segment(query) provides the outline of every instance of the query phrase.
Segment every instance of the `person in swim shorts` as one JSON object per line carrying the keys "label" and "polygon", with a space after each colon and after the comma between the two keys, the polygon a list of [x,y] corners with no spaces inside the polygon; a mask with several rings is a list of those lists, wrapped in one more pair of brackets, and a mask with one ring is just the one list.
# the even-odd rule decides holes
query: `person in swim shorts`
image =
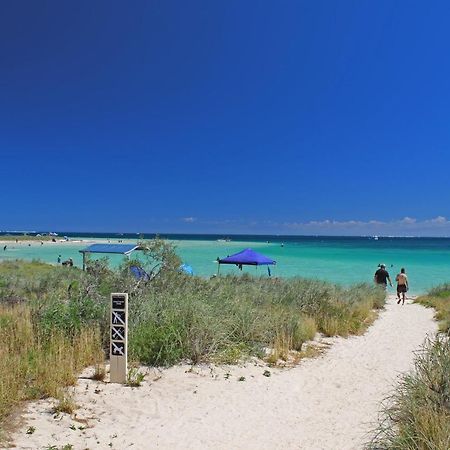
{"label": "person in swim shorts", "polygon": [[407,293],[409,287],[408,284],[408,280],[405,269],[401,267],[401,270],[399,274],[398,273],[396,277],[397,287],[397,297],[398,299],[397,304],[400,304],[401,300],[403,305],[404,305],[406,297],[406,291]]}

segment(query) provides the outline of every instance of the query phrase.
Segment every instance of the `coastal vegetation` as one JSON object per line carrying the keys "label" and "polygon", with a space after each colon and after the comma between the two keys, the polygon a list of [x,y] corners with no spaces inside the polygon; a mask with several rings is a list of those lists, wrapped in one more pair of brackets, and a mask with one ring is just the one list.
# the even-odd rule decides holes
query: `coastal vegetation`
{"label": "coastal vegetation", "polygon": [[[204,361],[234,363],[254,355],[276,364],[304,351],[304,344],[319,332],[327,336],[356,334],[364,332],[376,316],[374,310],[384,307],[384,291],[372,285],[362,284],[348,288],[316,280],[256,278],[248,276],[229,276],[206,279],[187,275],[179,271],[180,261],[170,243],[155,239],[146,243],[145,261],[127,261],[118,269],[110,271],[105,260],[90,261],[86,273],[78,269],[24,261],[4,262],[0,267],[0,423],[19,401],[50,396],[58,398],[62,404],[67,400],[62,387],[74,384],[78,372],[89,364],[98,368],[95,376],[101,380],[104,376],[103,363],[109,347],[109,294],[117,291],[129,293],[129,359],[135,363],[164,366],[183,361],[196,364]],[[151,281],[137,280],[129,269],[130,265],[141,263],[152,276]]]}
{"label": "coastal vegetation", "polygon": [[408,450],[448,450],[450,446],[450,284],[445,284],[432,289],[424,296],[419,297],[416,302],[428,307],[435,308],[440,331],[435,339],[428,339],[422,348],[416,355],[413,371],[404,375],[392,395],[385,400],[378,428],[374,438],[367,448],[374,450],[385,450],[389,449]]}
{"label": "coastal vegetation", "polygon": [[436,319],[439,323],[439,330],[444,333],[450,334],[450,284],[444,284],[434,288],[429,291],[428,295],[422,296],[417,298],[416,302],[428,307],[433,307],[436,312]]}
{"label": "coastal vegetation", "polygon": [[14,241],[12,242],[19,241],[17,242],[26,241],[38,241],[36,242],[45,241],[51,241],[55,239],[61,239],[61,237],[56,236],[48,234],[2,234],[0,237],[0,241]]}

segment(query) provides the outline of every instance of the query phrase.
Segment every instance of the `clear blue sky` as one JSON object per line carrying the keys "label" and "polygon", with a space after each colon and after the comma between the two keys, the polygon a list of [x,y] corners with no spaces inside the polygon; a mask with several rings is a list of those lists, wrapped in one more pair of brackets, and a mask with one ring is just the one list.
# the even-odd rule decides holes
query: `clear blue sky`
{"label": "clear blue sky", "polygon": [[323,234],[450,234],[450,190],[448,186],[450,158],[450,9],[447,2],[383,1],[130,1],[4,1],[0,4],[0,102],[1,202],[0,229],[31,229],[113,231]]}

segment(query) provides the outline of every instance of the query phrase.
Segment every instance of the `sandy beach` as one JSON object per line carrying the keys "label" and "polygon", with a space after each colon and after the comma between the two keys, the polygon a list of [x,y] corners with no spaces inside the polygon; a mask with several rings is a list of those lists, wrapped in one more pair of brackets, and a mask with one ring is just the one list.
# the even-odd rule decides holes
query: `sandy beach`
{"label": "sandy beach", "polygon": [[[390,296],[385,309],[376,321],[363,336],[329,339],[330,348],[319,357],[301,361],[299,365],[290,369],[275,369],[257,361],[242,366],[194,366],[181,365],[162,370],[142,368],[147,374],[141,387],[133,388],[90,380],[89,369],[82,374],[73,390],[78,408],[73,415],[63,414],[57,416],[51,415],[52,399],[29,403],[24,412],[19,428],[11,439],[17,449],[34,449],[71,444],[76,449],[125,448],[148,449],[273,449],[340,450],[361,449],[376,421],[381,401],[392,389],[399,375],[411,368],[414,351],[418,349],[427,335],[435,333],[437,327],[433,319],[434,311],[409,302],[403,307],[395,303],[394,297]],[[34,427],[34,434],[25,434],[28,427]]]}

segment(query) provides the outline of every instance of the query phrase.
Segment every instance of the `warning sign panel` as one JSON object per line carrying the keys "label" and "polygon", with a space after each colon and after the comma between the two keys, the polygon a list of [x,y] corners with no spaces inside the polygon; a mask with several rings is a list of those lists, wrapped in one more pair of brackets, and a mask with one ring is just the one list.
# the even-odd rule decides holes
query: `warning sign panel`
{"label": "warning sign panel", "polygon": [[112,326],[111,329],[111,340],[118,341],[125,341],[125,328],[121,326]]}
{"label": "warning sign panel", "polygon": [[112,310],[111,323],[113,325],[120,325],[125,326],[126,316],[126,315],[125,311],[118,311]]}
{"label": "warning sign panel", "polygon": [[116,342],[112,341],[112,355],[117,356],[125,356],[125,342]]}
{"label": "warning sign panel", "polygon": [[125,303],[126,301],[124,297],[122,296],[113,296],[112,299],[112,309],[121,310],[125,310]]}

